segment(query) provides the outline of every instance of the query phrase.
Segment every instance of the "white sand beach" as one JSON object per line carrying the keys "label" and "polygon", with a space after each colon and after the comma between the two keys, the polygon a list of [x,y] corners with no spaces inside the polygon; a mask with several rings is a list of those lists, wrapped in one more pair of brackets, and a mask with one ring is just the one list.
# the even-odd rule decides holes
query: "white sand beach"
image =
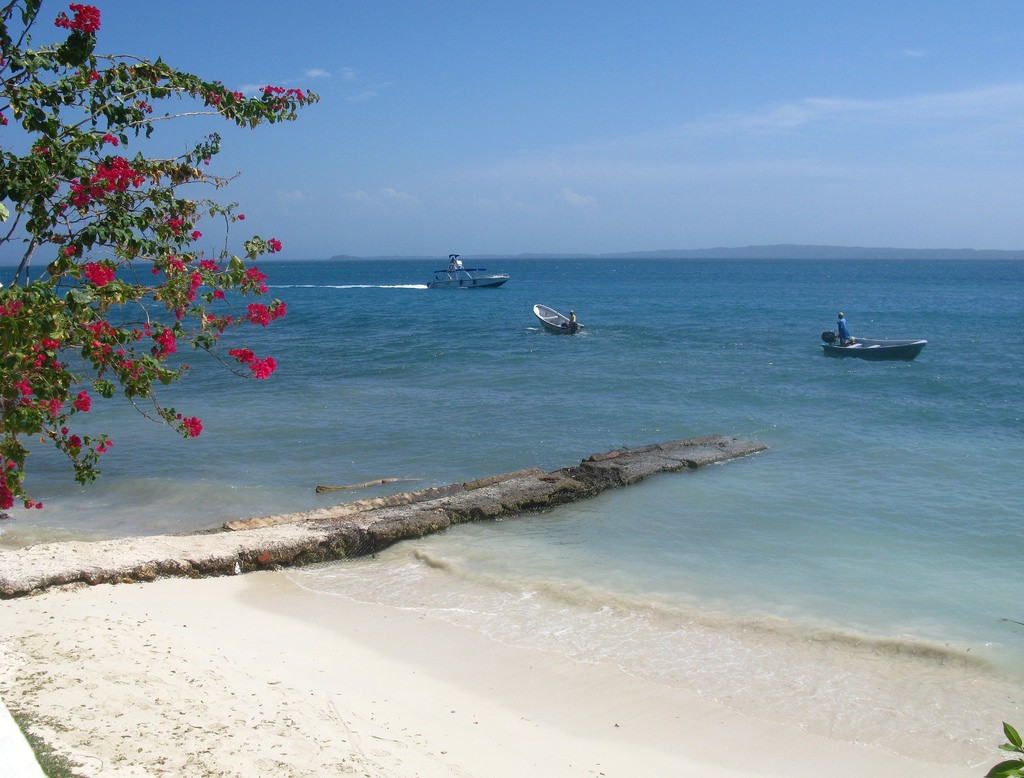
{"label": "white sand beach", "polygon": [[980,769],[910,760],[876,747],[828,739],[779,723],[748,718],[699,697],[632,678],[611,665],[574,663],[561,655],[503,645],[472,631],[409,611],[310,594],[276,571],[225,578],[82,587],[3,602],[0,624],[0,694],[9,707],[35,720],[34,731],[77,764],[82,775],[369,776],[626,776],[785,777],[892,775],[977,776]]}

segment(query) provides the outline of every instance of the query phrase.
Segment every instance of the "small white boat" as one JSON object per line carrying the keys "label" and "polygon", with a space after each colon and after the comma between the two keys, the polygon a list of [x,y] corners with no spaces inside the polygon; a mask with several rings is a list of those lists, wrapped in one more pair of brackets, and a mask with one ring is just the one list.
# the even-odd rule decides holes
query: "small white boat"
{"label": "small white boat", "polygon": [[547,331],[557,334],[575,334],[583,329],[584,325],[575,320],[573,311],[569,311],[572,317],[568,317],[549,307],[537,303],[532,309],[535,315]]}
{"label": "small white boat", "polygon": [[450,288],[454,289],[471,288],[495,288],[500,286],[510,279],[507,274],[496,274],[480,275],[488,272],[483,268],[465,268],[458,254],[450,254],[448,268],[434,271],[434,278],[427,283],[428,288]]}

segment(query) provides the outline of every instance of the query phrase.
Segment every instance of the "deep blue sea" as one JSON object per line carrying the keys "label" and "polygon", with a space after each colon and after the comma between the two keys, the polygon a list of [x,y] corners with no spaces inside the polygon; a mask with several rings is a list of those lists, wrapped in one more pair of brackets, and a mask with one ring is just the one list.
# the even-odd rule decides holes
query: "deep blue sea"
{"label": "deep blue sea", "polygon": [[[988,749],[1000,739],[999,721],[1014,716],[1024,664],[1024,263],[995,261],[682,261],[514,259],[477,262],[512,279],[494,290],[430,290],[425,283],[440,261],[295,262],[260,265],[290,314],[266,329],[239,332],[258,355],[275,355],[279,371],[266,383],[235,379],[211,360],[199,358],[185,383],[161,395],[184,413],[204,419],[203,436],[186,442],[119,402],[96,403],[88,421],[115,439],[100,482],[79,488],[59,461],[37,451],[32,493],[47,506],[0,523],[0,544],[203,530],[233,518],[293,511],[532,467],[559,469],[596,452],[715,432],[767,443],[763,454],[695,472],[668,474],[543,514],[468,526],[394,547],[377,557],[290,572],[295,581],[316,592],[421,608],[503,639],[565,652],[585,662],[608,658],[639,677],[681,686],[773,716],[782,711],[816,721],[810,729],[892,746],[938,730]],[[834,327],[837,310],[844,310],[856,337],[929,339],[914,362],[868,362],[824,357],[819,335]],[[530,309],[538,302],[578,316],[586,332],[567,338],[542,332]],[[383,478],[410,479],[383,487],[316,495],[316,484],[345,485]]]}

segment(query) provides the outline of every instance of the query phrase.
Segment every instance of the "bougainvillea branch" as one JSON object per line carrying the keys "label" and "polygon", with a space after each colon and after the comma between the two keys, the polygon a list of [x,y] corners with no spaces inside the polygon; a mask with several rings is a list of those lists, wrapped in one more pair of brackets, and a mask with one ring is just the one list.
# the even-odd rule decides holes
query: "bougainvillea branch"
{"label": "bougainvillea branch", "polygon": [[[46,440],[66,455],[80,484],[98,476],[98,459],[114,445],[108,436],[75,433],[76,416],[89,412],[95,399],[119,396],[153,402],[153,416],[190,438],[201,434],[203,422],[160,404],[155,388],[179,380],[189,369],[182,356],[189,348],[218,353],[218,340],[228,328],[245,325],[266,326],[287,313],[282,301],[242,302],[244,296],[266,297],[266,277],[253,262],[282,248],[277,238],[249,237],[238,257],[225,248],[213,257],[196,249],[204,223],[224,224],[226,234],[245,217],[231,205],[183,195],[186,185],[224,186],[228,181],[209,172],[210,160],[220,152],[221,137],[210,133],[186,152],[171,158],[144,155],[160,122],[191,115],[219,116],[244,128],[295,119],[299,110],[320,99],[313,93],[267,85],[253,98],[157,61],[95,53],[102,20],[98,8],[77,2],[49,17],[60,42],[32,49],[31,28],[45,24],[40,0],[12,0],[0,9],[0,247],[24,246],[9,285],[0,289],[0,507],[39,507],[24,487],[29,439]],[[245,348],[232,348],[223,359],[243,374],[264,380],[275,371],[276,361]],[[169,101],[179,102],[176,112],[158,112]]]}

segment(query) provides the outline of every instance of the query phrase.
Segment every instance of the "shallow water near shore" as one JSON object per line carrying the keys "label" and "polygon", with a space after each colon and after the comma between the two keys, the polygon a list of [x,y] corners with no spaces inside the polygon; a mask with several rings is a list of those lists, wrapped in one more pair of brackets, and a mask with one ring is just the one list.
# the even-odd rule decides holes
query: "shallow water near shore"
{"label": "shallow water near shore", "polygon": [[[1022,547],[1024,480],[1024,345],[1013,336],[1024,319],[1024,262],[643,262],[602,260],[489,260],[485,266],[513,278],[498,290],[426,290],[433,264],[423,261],[288,262],[264,267],[290,315],[266,330],[245,333],[257,354],[273,354],[280,363],[270,382],[233,381],[217,364],[194,359],[193,375],[162,396],[187,414],[204,418],[205,433],[185,442],[116,403],[95,403],[87,421],[116,443],[98,483],[82,488],[70,484],[66,469],[42,450],[33,454],[33,494],[47,505],[0,523],[0,542],[9,547],[63,538],[94,538],[190,531],[218,526],[231,518],[293,511],[532,467],[561,468],[595,452],[717,432],[768,444],[760,455],[686,474],[673,473],[540,515],[461,528],[403,545],[376,559],[302,572],[304,585],[325,595],[370,593],[414,606],[425,590],[442,600],[430,608],[475,613],[476,607],[444,603],[447,595],[484,598],[510,632],[560,636],[598,655],[626,650],[645,670],[662,673],[671,654],[685,669],[720,663],[722,686],[706,693],[728,695],[726,676],[777,684],[787,704],[796,705],[800,662],[777,658],[768,674],[729,656],[729,634],[755,634],[802,647],[870,647],[869,656],[902,668],[903,656],[930,657],[968,677],[1001,678],[1009,689],[1024,671],[1024,577],[1015,550]],[[827,359],[818,344],[841,307],[857,336],[928,339],[929,344],[914,363]],[[544,333],[530,311],[537,301],[566,312],[572,306],[587,329],[571,339]],[[681,648],[671,624],[719,631],[714,648]],[[410,480],[355,492],[313,493],[316,484],[348,485],[388,477]],[[932,727],[954,728],[965,723],[935,719]]]}
{"label": "shallow water near shore", "polygon": [[[580,663],[611,663],[627,675],[719,703],[744,715],[784,722],[813,734],[880,746],[899,755],[947,764],[974,765],[992,761],[1000,723],[1020,708],[1015,686],[988,662],[956,647],[914,639],[880,639],[834,624],[782,618],[752,611],[721,611],[705,602],[689,602],[661,592],[624,591],[593,583],[566,554],[556,554],[527,526],[490,530],[503,533],[501,544],[490,543],[484,526],[391,547],[376,558],[291,570],[287,577],[318,596],[339,597],[409,610],[480,633],[500,643],[560,654]],[[496,565],[488,549],[498,545],[505,551]],[[552,562],[546,575],[539,571],[538,556]],[[568,567],[578,573],[570,578],[560,572]],[[595,566],[589,573],[606,579]]]}

